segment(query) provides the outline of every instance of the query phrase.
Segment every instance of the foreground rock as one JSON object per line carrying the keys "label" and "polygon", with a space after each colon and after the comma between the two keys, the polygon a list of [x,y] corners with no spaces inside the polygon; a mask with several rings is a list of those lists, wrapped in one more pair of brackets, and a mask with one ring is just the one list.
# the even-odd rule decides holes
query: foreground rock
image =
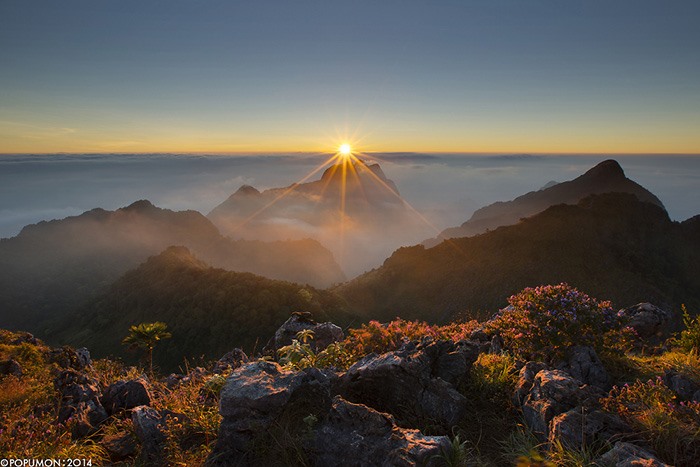
{"label": "foreground rock", "polygon": [[165,430],[171,421],[175,421],[185,424],[189,421],[185,416],[168,410],[158,411],[150,407],[144,406],[140,406],[133,409],[131,413],[131,417],[134,431],[141,445],[141,451],[140,460],[148,465],[160,465],[163,461],[163,451],[166,438]]}
{"label": "foreground rock", "polygon": [[315,466],[341,466],[355,467],[376,465],[387,466],[431,466],[442,465],[439,456],[450,447],[449,439],[444,436],[425,436],[417,430],[399,428],[391,416],[376,411],[363,405],[349,403],[337,395],[333,400],[329,414],[316,430],[314,442]]}
{"label": "foreground rock", "polygon": [[560,370],[540,370],[535,376],[529,391],[522,400],[522,409],[525,422],[539,439],[543,441],[548,440],[550,433],[550,423],[554,417],[577,407],[585,408],[594,407],[598,401],[605,393],[595,388],[583,384],[564,371]]}
{"label": "foreground rock", "polygon": [[332,343],[344,340],[344,334],[341,328],[331,322],[318,323],[313,319],[311,313],[303,312],[296,312],[276,331],[274,336],[266,346],[263,352],[275,354],[279,348],[291,344],[292,340],[296,337],[297,333],[304,330],[310,330],[314,333],[314,337],[310,344],[314,351],[322,350]]}
{"label": "foreground rock", "polygon": [[628,324],[637,334],[641,338],[647,340],[651,345],[656,345],[662,342],[669,330],[668,328],[670,317],[668,313],[660,308],[650,303],[645,302],[633,306],[620,311],[620,315],[628,319]]}
{"label": "foreground rock", "polygon": [[554,417],[550,424],[549,443],[559,442],[569,449],[580,449],[587,446],[598,445],[604,442],[614,442],[621,439],[629,439],[632,435],[633,430],[617,416],[597,410],[589,410],[582,407],[577,407]]}
{"label": "foreground rock", "polygon": [[346,399],[353,402],[365,404],[377,410],[390,413],[400,420],[413,426],[423,426],[426,422],[448,430],[467,415],[467,400],[453,387],[467,376],[472,365],[478,357],[479,346],[470,342],[456,344],[451,341],[428,341],[417,345],[412,343],[405,346],[401,350],[380,355],[370,354],[352,366],[338,381],[338,392]]}
{"label": "foreground rock", "polygon": [[637,466],[642,467],[672,467],[660,461],[653,455],[647,451],[633,444],[625,442],[617,442],[612,449],[598,459],[596,465],[620,467],[632,467]]}
{"label": "foreground rock", "polygon": [[7,359],[9,360],[0,361],[0,375],[3,376],[10,375],[18,377],[22,376],[23,370],[20,364],[16,360],[12,359]]}
{"label": "foreground rock", "polygon": [[220,374],[225,372],[229,372],[238,368],[250,360],[243,350],[237,348],[223,355],[215,364],[211,372],[215,374]]}
{"label": "foreground rock", "polygon": [[606,391],[611,388],[610,378],[601,361],[592,347],[586,346],[575,346],[568,350],[568,359],[556,368],[566,371],[570,375],[582,383],[597,387]]}
{"label": "foreground rock", "polygon": [[[259,361],[241,366],[229,376],[220,396],[220,413],[223,418],[220,428],[217,443],[208,460],[209,465],[255,465],[253,461],[246,457],[252,442],[266,432],[274,422],[284,416],[303,418],[311,414],[318,416],[327,413],[330,407],[331,398],[329,377],[317,369],[310,369],[298,372],[285,371],[275,362]],[[297,423],[303,425],[301,418]]]}
{"label": "foreground rock", "polygon": [[54,386],[60,395],[60,401],[58,413],[58,423],[66,423],[70,420],[73,438],[82,438],[95,432],[101,423],[109,417],[100,402],[100,393],[99,386],[96,381],[83,374],[71,369],[61,372],[54,380]]}
{"label": "foreground rock", "polygon": [[151,397],[148,383],[145,379],[141,378],[140,379],[125,381],[120,380],[110,385],[105,391],[102,400],[103,405],[109,414],[114,414],[121,411],[130,410],[138,406],[149,406],[151,403]]}

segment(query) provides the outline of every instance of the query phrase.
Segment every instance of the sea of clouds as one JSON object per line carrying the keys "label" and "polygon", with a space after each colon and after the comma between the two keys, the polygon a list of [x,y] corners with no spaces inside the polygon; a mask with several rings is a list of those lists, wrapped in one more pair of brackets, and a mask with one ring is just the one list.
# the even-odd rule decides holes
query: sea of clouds
{"label": "sea of clouds", "polygon": [[[160,207],[176,210],[194,209],[206,214],[245,183],[261,189],[287,186],[302,179],[330,156],[297,153],[260,155],[99,154],[0,155],[0,238],[14,236],[26,225],[44,220],[59,219],[99,207],[111,210],[128,205],[139,199],[147,199]],[[378,153],[362,158],[378,161],[389,178],[395,181],[403,197],[432,224],[436,232],[444,228],[461,224],[478,208],[496,201],[503,201],[540,188],[551,181],[561,182],[574,178],[608,157],[599,155],[562,156],[517,154],[505,155]],[[614,157],[622,166],[627,176],[656,194],[665,205],[672,219],[683,220],[700,213],[700,156],[656,155],[626,155]],[[321,178],[319,172],[308,181]]]}

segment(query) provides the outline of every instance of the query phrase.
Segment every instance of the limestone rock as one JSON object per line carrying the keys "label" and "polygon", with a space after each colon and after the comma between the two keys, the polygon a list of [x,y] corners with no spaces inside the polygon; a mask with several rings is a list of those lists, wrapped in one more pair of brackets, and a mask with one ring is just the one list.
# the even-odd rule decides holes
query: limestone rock
{"label": "limestone rock", "polygon": [[513,401],[516,406],[521,406],[532,387],[536,375],[542,370],[549,369],[545,363],[541,362],[529,361],[520,370],[518,383],[517,381],[513,399]]}
{"label": "limestone rock", "polygon": [[212,452],[208,461],[209,465],[246,465],[244,459],[250,443],[255,437],[264,433],[283,413],[305,415],[326,413],[331,405],[330,380],[322,371],[312,368],[297,372],[283,370],[276,362],[257,361],[242,366],[234,371],[229,377],[220,395],[220,413],[223,417],[216,446]]}
{"label": "limestone rock", "polygon": [[414,429],[405,429],[398,427],[391,416],[376,411],[363,405],[350,403],[336,395],[327,418],[317,428],[314,441],[315,465],[320,466],[408,466],[422,465],[429,466],[440,465],[436,457],[449,448],[449,438],[442,436],[426,436]]}
{"label": "limestone rock", "polygon": [[535,377],[530,391],[525,398],[522,405],[523,415],[526,423],[541,440],[547,440],[549,433],[549,423],[555,416],[580,405],[587,407],[596,404],[599,397],[603,396],[604,392],[582,384],[563,370],[541,370]]}
{"label": "limestone rock", "polygon": [[137,445],[136,441],[131,433],[124,431],[118,433],[104,436],[100,443],[101,446],[106,450],[109,455],[111,460],[116,462],[125,460],[132,456],[136,453]]}
{"label": "limestone rock", "polygon": [[222,356],[215,364],[212,370],[213,374],[220,374],[225,372],[234,370],[238,368],[249,361],[248,356],[240,348],[236,348]]}
{"label": "limestone rock", "polygon": [[632,327],[641,338],[651,340],[655,343],[660,341],[667,330],[666,327],[669,323],[670,317],[668,313],[660,308],[650,303],[640,303],[620,311],[620,315],[629,320],[628,326]]}
{"label": "limestone rock", "polygon": [[311,313],[300,312],[296,312],[276,331],[274,336],[266,346],[263,352],[270,353],[275,353],[280,348],[284,346],[289,345],[299,332],[303,330],[310,330],[314,332],[314,339],[309,342],[314,351],[324,350],[330,344],[344,339],[344,334],[341,328],[329,322],[323,323],[317,323],[312,317]]}
{"label": "limestone rock", "polygon": [[626,442],[617,442],[612,449],[599,458],[595,465],[622,467],[671,467],[660,461],[652,454],[636,445]]}
{"label": "limestone rock", "polygon": [[123,410],[130,410],[138,406],[149,406],[151,403],[151,396],[149,390],[149,383],[144,379],[137,379],[126,381],[118,381],[112,384],[106,389],[102,398],[103,405],[109,414],[113,414]]}
{"label": "limestone rock", "polygon": [[352,402],[365,404],[377,410],[390,413],[406,423],[419,424],[427,422],[448,429],[459,422],[466,414],[466,399],[451,385],[465,376],[478,356],[478,345],[464,342],[461,346],[450,341],[429,341],[417,345],[409,344],[397,351],[380,355],[370,354],[355,364],[339,379],[338,386],[340,395]]}
{"label": "limestone rock", "polygon": [[579,449],[600,442],[610,442],[631,436],[633,430],[617,416],[597,410],[590,411],[582,407],[577,407],[552,418],[550,425],[549,440],[550,444],[558,441],[570,449]]}
{"label": "limestone rock", "polygon": [[687,400],[693,400],[696,392],[700,390],[700,386],[693,380],[682,374],[672,370],[665,370],[663,377],[664,384],[678,395],[680,399]]}
{"label": "limestone rock", "polygon": [[567,361],[557,367],[557,368],[565,371],[578,380],[583,383],[598,387],[604,390],[609,390],[611,386],[609,376],[601,361],[592,347],[584,346],[575,346],[569,349]]}

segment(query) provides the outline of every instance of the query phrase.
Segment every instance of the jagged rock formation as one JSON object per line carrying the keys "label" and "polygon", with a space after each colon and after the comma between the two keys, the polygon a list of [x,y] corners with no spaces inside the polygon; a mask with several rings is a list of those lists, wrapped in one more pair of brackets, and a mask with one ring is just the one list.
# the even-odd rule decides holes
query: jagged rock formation
{"label": "jagged rock formation", "polygon": [[344,275],[330,252],[314,240],[281,241],[270,243],[229,239],[222,236],[211,222],[196,211],[176,212],[155,207],[149,201],[139,201],[113,212],[97,208],[79,216],[27,226],[16,237],[0,240],[0,292],[5,305],[0,312],[0,324],[6,327],[20,327],[36,331],[49,320],[77,307],[101,291],[125,272],[172,245],[183,245],[190,248],[208,264],[230,270],[253,272],[267,277],[324,286],[344,280]]}
{"label": "jagged rock formation", "polygon": [[319,180],[260,191],[250,186],[244,185],[208,214],[208,218],[226,234],[234,238],[272,240],[295,238],[315,238],[334,252],[335,257],[348,275],[356,275],[377,264],[398,246],[415,242],[429,234],[428,227],[406,207],[394,182],[388,179],[378,164],[367,163],[359,160],[334,165],[326,169]]}
{"label": "jagged rock formation", "polygon": [[584,174],[573,180],[560,183],[549,182],[540,190],[527,193],[511,201],[495,203],[477,210],[468,221],[464,222],[460,227],[446,229],[435,239],[424,242],[427,247],[434,246],[445,239],[473,236],[503,226],[515,224],[522,218],[529,217],[543,211],[549,207],[559,204],[576,204],[584,198],[593,194],[598,194],[616,192],[633,194],[641,201],[648,202],[664,208],[663,204],[657,197],[640,185],[626,177],[623,170],[616,160],[606,160],[592,168]]}

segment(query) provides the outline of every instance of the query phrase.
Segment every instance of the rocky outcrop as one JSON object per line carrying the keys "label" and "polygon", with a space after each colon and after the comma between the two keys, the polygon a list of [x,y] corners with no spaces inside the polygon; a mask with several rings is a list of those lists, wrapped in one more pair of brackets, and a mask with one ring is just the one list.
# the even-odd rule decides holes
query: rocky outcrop
{"label": "rocky outcrop", "polygon": [[582,407],[576,407],[553,418],[550,425],[549,438],[550,443],[560,442],[569,449],[578,449],[582,447],[594,445],[604,442],[613,442],[622,438],[629,438],[632,434],[632,429],[617,416],[597,410],[589,410]]}
{"label": "rocky outcrop", "polygon": [[249,361],[248,357],[243,350],[236,348],[222,356],[215,364],[211,372],[215,374],[220,374],[225,372],[229,372],[238,368]]}
{"label": "rocky outcrop", "polygon": [[148,465],[160,465],[163,461],[163,450],[166,437],[165,431],[169,423],[173,420],[183,424],[190,421],[185,416],[168,410],[158,411],[150,407],[144,406],[134,407],[131,413],[131,419],[135,433],[141,445],[140,460]]}
{"label": "rocky outcrop", "polygon": [[700,396],[700,385],[693,380],[678,372],[673,370],[666,370],[662,378],[665,385],[677,394],[680,399],[685,400],[700,400],[697,396]]}
{"label": "rocky outcrop", "polygon": [[294,312],[290,318],[277,329],[274,336],[265,347],[264,352],[274,354],[280,348],[289,344],[295,339],[298,332],[305,330],[310,330],[314,333],[314,337],[310,342],[311,348],[315,351],[323,350],[332,343],[340,341],[344,339],[344,334],[341,328],[331,322],[318,323],[313,319],[311,313],[305,312]]}
{"label": "rocky outcrop", "polygon": [[391,416],[374,410],[363,405],[350,403],[337,396],[333,400],[332,406],[328,415],[315,431],[313,447],[315,466],[341,466],[356,467],[373,465],[392,466],[413,466],[417,465],[432,466],[441,465],[438,456],[449,448],[449,438],[442,436],[426,436],[414,429],[399,428]]}
{"label": "rocky outcrop", "polygon": [[250,444],[256,437],[261,436],[277,420],[285,414],[297,414],[303,418],[311,414],[326,414],[331,404],[330,380],[325,374],[314,368],[298,372],[283,370],[276,362],[258,361],[242,366],[234,371],[229,377],[220,395],[220,413],[223,418],[220,428],[217,443],[208,461],[212,465],[249,465],[252,461],[246,457]]}
{"label": "rocky outcrop", "polygon": [[100,395],[99,386],[96,381],[83,374],[71,369],[67,369],[61,372],[54,380],[54,386],[60,395],[60,401],[58,413],[58,423],[70,423],[73,437],[78,438],[85,437],[97,430],[100,424],[107,419],[107,414],[99,399]]}
{"label": "rocky outcrop", "polygon": [[650,342],[649,343],[654,345],[660,343],[669,331],[667,327],[671,318],[668,313],[660,308],[650,303],[644,302],[619,311],[620,316],[628,321],[628,325],[636,332],[639,337]]}
{"label": "rocky outcrop", "polygon": [[652,454],[636,445],[626,442],[617,442],[612,449],[599,458],[595,465],[622,467],[671,467],[660,461]]}
{"label": "rocky outcrop", "polygon": [[100,445],[107,451],[112,461],[117,462],[125,460],[131,457],[136,453],[137,447],[137,443],[132,433],[125,431],[123,431],[118,433],[107,435],[106,434],[100,442]]}
{"label": "rocky outcrop", "polygon": [[54,363],[61,368],[68,369],[73,369],[79,371],[83,371],[91,366],[91,360],[89,351],[85,348],[81,348],[76,350],[69,346],[63,346],[63,347],[49,350],[46,357],[49,362]]}
{"label": "rocky outcrop", "polygon": [[562,370],[541,370],[536,374],[529,391],[523,400],[522,405],[523,416],[526,423],[537,437],[544,441],[549,437],[550,423],[554,417],[577,407],[587,408],[596,405],[597,401],[605,393],[590,386],[585,385]]}
{"label": "rocky outcrop", "polygon": [[420,344],[410,343],[404,346],[401,350],[380,355],[370,354],[352,366],[338,381],[339,394],[349,401],[366,404],[375,409],[392,414],[403,422],[411,424],[423,424],[427,422],[441,427],[446,430],[458,423],[466,415],[467,400],[452,386],[467,376],[470,368],[478,356],[479,346],[468,341],[458,344],[448,341],[429,341]]}
{"label": "rocky outcrop", "polygon": [[138,406],[149,406],[151,403],[151,397],[148,383],[145,379],[141,378],[140,379],[125,381],[120,380],[107,387],[102,398],[103,405],[109,414],[114,414],[120,411],[126,410],[130,410]]}
{"label": "rocky outcrop", "polygon": [[598,356],[592,347],[584,346],[574,346],[568,350],[568,359],[556,368],[563,370],[582,383],[597,387],[605,390],[609,390],[611,386],[609,376]]}

